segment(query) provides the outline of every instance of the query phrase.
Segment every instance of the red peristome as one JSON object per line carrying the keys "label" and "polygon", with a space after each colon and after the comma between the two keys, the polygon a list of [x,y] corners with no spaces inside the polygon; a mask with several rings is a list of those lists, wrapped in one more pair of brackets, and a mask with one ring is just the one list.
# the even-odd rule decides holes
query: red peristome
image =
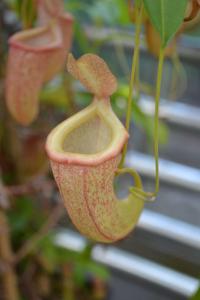
{"label": "red peristome", "polygon": [[112,159],[118,155],[122,150],[124,145],[127,141],[129,136],[128,133],[125,133],[123,138],[116,148],[111,152],[103,154],[102,155],[95,158],[91,157],[88,157],[87,160],[83,159],[79,156],[73,155],[62,153],[56,152],[49,148],[48,143],[48,138],[47,140],[46,147],[46,151],[49,158],[53,161],[59,164],[59,163],[68,165],[85,166],[89,167],[96,166],[97,166],[103,163],[108,160]]}

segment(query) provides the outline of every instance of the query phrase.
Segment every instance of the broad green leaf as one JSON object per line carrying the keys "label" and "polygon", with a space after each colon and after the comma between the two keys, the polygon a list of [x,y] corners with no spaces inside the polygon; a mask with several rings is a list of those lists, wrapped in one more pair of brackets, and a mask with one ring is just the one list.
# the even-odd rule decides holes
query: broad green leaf
{"label": "broad green leaf", "polygon": [[185,14],[188,1],[186,0],[172,0],[174,1],[166,0],[144,0],[145,7],[151,21],[159,33],[161,37],[162,43],[162,47],[166,47],[167,44],[170,40],[175,34],[183,21]]}

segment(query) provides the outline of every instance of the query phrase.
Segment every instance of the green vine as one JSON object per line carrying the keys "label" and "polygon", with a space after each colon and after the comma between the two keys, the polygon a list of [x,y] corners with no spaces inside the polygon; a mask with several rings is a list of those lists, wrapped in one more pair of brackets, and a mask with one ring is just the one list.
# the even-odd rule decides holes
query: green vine
{"label": "green vine", "polygon": [[[140,6],[139,12],[137,16],[136,23],[136,29],[134,47],[133,59],[132,62],[131,75],[129,87],[129,92],[127,108],[126,119],[126,127],[127,131],[129,131],[130,125],[131,116],[132,108],[132,102],[134,86],[137,69],[138,59],[139,55],[140,39],[140,35],[142,22],[143,10],[143,5]],[[127,150],[127,143],[126,143],[123,150],[122,155],[121,161],[119,167],[120,168],[122,168],[124,164],[125,159]]]}
{"label": "green vine", "polygon": [[[159,106],[161,90],[162,76],[163,71],[164,53],[164,47],[161,47],[159,57],[157,77],[156,85],[155,104],[154,127],[154,147],[155,169],[155,187],[154,192],[146,192],[142,190],[135,187],[131,188],[131,193],[142,199],[147,201],[151,201],[155,200],[159,190]],[[135,80],[138,65],[139,51],[140,37],[141,27],[143,12],[143,5],[141,5],[136,21],[135,47],[133,55],[130,84],[129,87],[129,92],[127,109],[126,120],[126,128],[129,132],[131,116],[132,108],[132,102]],[[122,154],[122,158],[120,163],[119,168],[123,168],[124,163],[127,151],[127,143],[123,150]]]}
{"label": "green vine", "polygon": [[164,55],[164,48],[161,48],[160,50],[159,59],[158,70],[156,87],[155,106],[155,110],[154,129],[154,146],[155,166],[156,178],[155,185],[155,196],[156,196],[159,190],[159,107],[161,90],[162,76],[163,69]]}
{"label": "green vine", "polygon": [[18,6],[17,4],[18,10],[18,11],[20,18],[22,22],[23,29],[28,29],[32,27],[36,17],[36,6],[35,1],[31,0],[24,0],[20,1],[18,0]]}

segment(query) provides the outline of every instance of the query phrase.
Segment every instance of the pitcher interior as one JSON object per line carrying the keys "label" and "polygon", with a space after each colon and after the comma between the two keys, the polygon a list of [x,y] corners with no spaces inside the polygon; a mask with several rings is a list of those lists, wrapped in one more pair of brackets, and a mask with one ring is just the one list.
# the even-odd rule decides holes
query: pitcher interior
{"label": "pitcher interior", "polygon": [[108,124],[104,121],[102,117],[97,114],[96,115],[76,128],[67,135],[64,140],[63,145],[63,150],[66,152],[76,153],[83,154],[95,154],[104,151],[109,145],[111,141],[112,137],[112,130]]}
{"label": "pitcher interior", "polygon": [[18,39],[20,40],[26,45],[31,47],[36,48],[42,47],[51,43],[55,41],[55,36],[51,29],[49,28],[47,28],[42,31],[38,32],[35,30],[28,36],[27,34],[23,36],[22,36]]}

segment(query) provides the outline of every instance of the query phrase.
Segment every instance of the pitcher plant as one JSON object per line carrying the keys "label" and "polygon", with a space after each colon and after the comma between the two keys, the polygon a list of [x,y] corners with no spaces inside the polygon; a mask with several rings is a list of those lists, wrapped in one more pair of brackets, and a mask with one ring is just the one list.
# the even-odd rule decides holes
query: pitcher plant
{"label": "pitcher plant", "polygon": [[[67,69],[75,78],[79,79],[88,90],[94,94],[93,101],[89,106],[60,124],[49,134],[46,146],[47,152],[50,159],[54,176],[64,201],[65,206],[73,222],[76,226],[83,234],[92,239],[101,242],[109,243],[121,239],[131,231],[135,225],[139,217],[144,205],[144,201],[140,196],[130,192],[126,199],[119,200],[115,194],[113,187],[113,183],[121,157],[122,150],[129,136],[127,131],[117,117],[113,111],[110,102],[110,97],[117,87],[117,82],[104,61],[99,57],[93,54],[86,54],[77,60],[70,54],[68,60]],[[142,189],[141,181],[138,175],[134,172],[130,172],[133,176],[135,181],[135,185],[138,190]],[[123,173],[124,169],[118,172]]]}
{"label": "pitcher plant", "polygon": [[[62,1],[59,1],[60,13],[61,14],[51,15],[52,10],[47,9],[47,2],[50,7],[55,2],[44,0],[37,1],[38,7],[38,21],[39,27],[23,30],[13,35],[9,40],[9,46],[10,46],[8,58],[6,82],[6,101],[8,109],[13,117],[17,121],[22,125],[26,126],[32,123],[37,117],[39,109],[39,95],[43,84],[51,79],[64,68],[67,53],[71,45],[72,35],[72,30],[73,18],[68,14],[60,11],[65,8],[61,7]],[[55,11],[54,7],[51,8]]]}
{"label": "pitcher plant", "polygon": [[[146,192],[143,188],[139,174],[133,169],[124,167],[128,141],[132,107],[134,85],[139,59],[140,33],[144,14],[144,5],[138,1],[137,7],[138,11],[136,20],[135,41],[127,106],[126,123],[124,127],[113,111],[110,102],[110,96],[116,91],[117,85],[116,79],[112,74],[105,62],[99,57],[93,54],[87,54],[76,60],[70,53],[67,65],[68,71],[86,87],[94,96],[92,103],[84,109],[60,124],[49,134],[46,144],[47,153],[50,159],[52,170],[66,208],[74,224],[82,234],[98,242],[110,243],[122,239],[134,229],[143,209],[145,201],[155,201],[159,191],[159,106],[164,58],[167,45],[172,35],[174,35],[182,21],[180,17],[167,34],[162,36],[162,30],[158,67],[155,98],[154,133],[155,179],[155,187],[153,192]],[[134,178],[134,185],[130,187],[128,197],[124,199],[118,199],[113,188],[113,182],[116,175],[128,173]],[[151,18],[150,1],[145,1],[146,7]],[[182,17],[184,17],[186,3],[182,4]]]}

